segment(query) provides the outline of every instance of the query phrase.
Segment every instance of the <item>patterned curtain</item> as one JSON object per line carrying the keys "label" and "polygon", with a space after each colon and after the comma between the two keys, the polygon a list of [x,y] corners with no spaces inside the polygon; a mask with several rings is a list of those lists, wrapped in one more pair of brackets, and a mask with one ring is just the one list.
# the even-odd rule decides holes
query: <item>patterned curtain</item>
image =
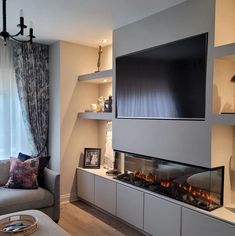
{"label": "patterned curtain", "polygon": [[19,97],[24,121],[33,138],[33,142],[37,151],[34,155],[41,156],[48,155],[48,141],[49,119],[49,51],[49,47],[45,45],[35,44],[31,45],[27,44],[15,44],[13,50],[13,57],[18,93]]}

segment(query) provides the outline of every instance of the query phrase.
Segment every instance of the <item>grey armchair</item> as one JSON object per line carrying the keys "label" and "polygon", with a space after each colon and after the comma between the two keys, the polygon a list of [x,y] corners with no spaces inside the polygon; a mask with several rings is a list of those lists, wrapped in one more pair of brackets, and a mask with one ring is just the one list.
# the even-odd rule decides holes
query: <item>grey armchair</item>
{"label": "grey armchair", "polygon": [[47,168],[45,168],[44,172],[44,176],[45,188],[40,187],[37,189],[16,189],[4,188],[4,186],[7,181],[9,176],[10,160],[7,160],[0,160],[0,215],[6,214],[18,211],[28,210],[35,209],[40,210],[49,216],[55,221],[58,222],[60,215],[60,174]]}

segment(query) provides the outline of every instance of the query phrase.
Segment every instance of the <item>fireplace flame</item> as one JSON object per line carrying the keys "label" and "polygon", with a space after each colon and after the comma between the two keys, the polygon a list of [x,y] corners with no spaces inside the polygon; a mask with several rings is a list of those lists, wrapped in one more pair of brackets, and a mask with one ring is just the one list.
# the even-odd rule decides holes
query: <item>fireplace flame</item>
{"label": "fireplace flame", "polygon": [[214,197],[209,193],[205,190],[199,189],[197,189],[188,184],[180,184],[174,183],[170,181],[161,181],[160,185],[165,188],[170,188],[174,186],[175,186],[185,191],[185,192],[190,194],[196,197],[201,198],[207,201],[209,205],[210,204],[216,201],[216,198]]}
{"label": "fireplace flame", "polygon": [[163,187],[168,188],[172,187],[173,186],[172,182],[168,181],[161,181],[160,185]]}
{"label": "fireplace flame", "polygon": [[142,179],[149,183],[153,183],[157,180],[156,176],[155,176],[151,173],[150,173],[147,175],[143,173],[140,171],[136,171],[135,173],[134,171],[134,176],[140,179]]}
{"label": "fireplace flame", "polygon": [[[215,199],[217,198],[213,198],[210,193],[209,194],[206,190],[198,189],[194,187],[187,183],[183,183],[183,184],[175,182],[168,180],[164,180],[160,182],[160,185],[164,188],[170,188],[175,187],[181,189],[187,194],[189,194],[194,197],[202,199],[208,203],[208,205],[217,200]],[[158,180],[157,176],[153,175],[152,173],[146,174],[140,171],[135,171],[134,173],[134,177],[145,181],[148,183],[154,183]]]}

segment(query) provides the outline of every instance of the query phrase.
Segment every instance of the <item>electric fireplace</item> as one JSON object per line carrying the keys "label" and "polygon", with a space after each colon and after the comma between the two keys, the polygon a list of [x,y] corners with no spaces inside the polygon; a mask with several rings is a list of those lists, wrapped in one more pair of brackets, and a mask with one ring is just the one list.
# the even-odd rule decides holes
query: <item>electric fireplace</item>
{"label": "electric fireplace", "polygon": [[182,164],[155,158],[132,154],[125,153],[124,156],[125,159],[124,164],[124,173],[117,176],[116,179],[123,182],[154,192],[158,193],[183,202],[190,204],[208,211],[211,211],[220,207],[223,205],[223,191],[224,167],[220,167],[211,169],[207,168]]}

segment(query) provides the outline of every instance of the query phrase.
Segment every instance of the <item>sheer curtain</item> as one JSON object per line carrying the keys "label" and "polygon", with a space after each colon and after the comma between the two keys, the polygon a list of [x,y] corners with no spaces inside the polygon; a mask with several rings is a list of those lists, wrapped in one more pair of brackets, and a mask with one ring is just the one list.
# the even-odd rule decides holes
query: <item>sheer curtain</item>
{"label": "sheer curtain", "polygon": [[30,154],[34,152],[33,144],[30,141],[29,134],[26,129],[23,122],[20,104],[17,91],[16,82],[13,64],[12,51],[12,46],[9,42],[8,46],[4,46],[0,41],[0,159],[5,159],[11,156],[17,156],[19,152]]}

